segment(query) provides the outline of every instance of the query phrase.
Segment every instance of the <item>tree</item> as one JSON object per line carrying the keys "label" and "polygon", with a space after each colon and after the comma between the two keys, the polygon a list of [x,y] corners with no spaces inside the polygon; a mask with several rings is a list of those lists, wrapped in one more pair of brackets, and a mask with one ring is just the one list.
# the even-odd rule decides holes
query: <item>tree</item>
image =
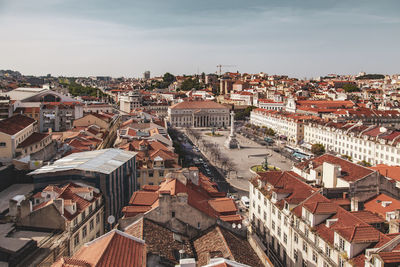
{"label": "tree", "polygon": [[247,107],[243,110],[237,111],[235,114],[235,120],[244,120],[247,118],[245,117],[250,117],[250,114],[252,110],[256,108],[255,106],[249,106]]}
{"label": "tree", "polygon": [[180,90],[187,91],[194,89],[197,90],[202,88],[202,87],[198,79],[196,78],[189,78],[184,81],[183,81],[181,85]]}
{"label": "tree", "polygon": [[319,156],[325,153],[325,149],[324,145],[317,143],[318,144],[313,144],[311,150],[311,151],[314,155]]}
{"label": "tree", "polygon": [[175,76],[168,72],[164,74],[163,78],[163,82],[169,85],[167,87],[173,82],[175,81]]}
{"label": "tree", "polygon": [[347,83],[349,84],[345,84],[343,87],[344,90],[346,90],[344,91],[348,93],[353,92],[358,92],[361,90],[357,87],[358,86],[352,83]]}

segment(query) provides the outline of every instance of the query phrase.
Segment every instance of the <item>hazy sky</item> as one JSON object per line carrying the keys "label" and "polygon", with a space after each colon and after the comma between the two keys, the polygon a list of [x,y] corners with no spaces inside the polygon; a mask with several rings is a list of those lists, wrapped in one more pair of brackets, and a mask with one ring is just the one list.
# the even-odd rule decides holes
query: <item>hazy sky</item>
{"label": "hazy sky", "polygon": [[209,73],[215,72],[217,64],[237,65],[224,70],[254,73],[262,71],[271,74],[286,74],[298,77],[313,77],[330,73],[353,74],[363,71],[370,73],[400,73],[400,0],[394,0],[229,0],[117,0],[0,0],[0,69],[14,69],[26,74],[80,75],[141,76],[144,70],[150,70],[153,76],[169,71],[176,74],[204,72]]}

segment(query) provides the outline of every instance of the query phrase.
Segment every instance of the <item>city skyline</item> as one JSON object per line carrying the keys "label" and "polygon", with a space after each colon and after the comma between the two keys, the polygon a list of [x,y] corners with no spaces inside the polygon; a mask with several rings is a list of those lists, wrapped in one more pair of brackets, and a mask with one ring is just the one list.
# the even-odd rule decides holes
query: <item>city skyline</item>
{"label": "city skyline", "polygon": [[0,69],[15,69],[25,74],[42,75],[50,73],[56,76],[97,76],[104,75],[116,77],[141,77],[144,70],[150,70],[153,77],[168,72],[175,74],[215,73],[217,64],[237,65],[223,70],[254,73],[283,74],[298,78],[322,76],[329,73],[355,74],[359,72],[393,74],[398,72],[396,64],[400,59],[396,44],[400,41],[400,19],[397,13],[400,3],[396,1],[352,1],[351,5],[343,1],[286,1],[254,1],[247,3],[240,1],[203,1],[196,3],[189,1],[154,1],[150,2],[128,1],[49,1],[16,1],[1,0],[0,5],[0,17],[2,41],[0,45]]}

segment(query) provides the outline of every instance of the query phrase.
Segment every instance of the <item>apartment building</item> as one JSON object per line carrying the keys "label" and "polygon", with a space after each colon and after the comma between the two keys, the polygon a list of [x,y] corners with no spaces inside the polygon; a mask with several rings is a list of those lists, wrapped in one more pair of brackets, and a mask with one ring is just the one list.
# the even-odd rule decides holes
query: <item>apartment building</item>
{"label": "apartment building", "polygon": [[400,165],[400,131],[374,125],[369,126],[358,123],[340,123],[330,122],[323,124],[321,123],[311,122],[304,125],[304,141],[311,144],[320,143],[329,151],[341,155],[345,155],[351,158],[354,162],[365,161],[373,165],[379,164],[396,165]]}
{"label": "apartment building", "polygon": [[138,188],[141,188],[145,185],[159,185],[165,178],[167,174],[181,169],[181,167],[178,163],[178,155],[176,154],[169,148],[162,143],[158,141],[154,140],[135,140],[124,145],[120,146],[120,148],[125,150],[137,152],[137,176]]}
{"label": "apartment building", "polygon": [[129,113],[134,109],[139,108],[142,106],[142,101],[141,96],[138,90],[132,90],[134,91],[129,91],[127,94],[119,95],[120,110],[124,112]]}
{"label": "apartment building", "polygon": [[286,138],[289,143],[295,145],[299,144],[303,140],[304,136],[304,123],[314,117],[306,115],[297,115],[293,113],[286,112],[274,110],[269,110],[258,108],[252,111],[250,115],[250,123],[256,125],[260,126],[264,126],[272,129],[279,135],[283,138]]}
{"label": "apartment building", "polygon": [[70,183],[63,186],[48,186],[35,194],[29,199],[18,202],[16,201],[10,201],[10,208],[11,214],[16,216],[16,222],[17,226],[22,227],[37,228],[63,231],[68,237],[69,242],[67,255],[72,255],[85,243],[91,241],[104,233],[104,205],[102,195],[98,189],[89,186]]}
{"label": "apartment building", "polygon": [[25,141],[34,133],[39,131],[38,122],[32,118],[22,115],[15,115],[11,117],[0,121],[0,162],[11,162],[13,158],[17,157],[17,149]]}
{"label": "apartment building", "polygon": [[41,104],[40,109],[40,132],[46,131],[46,132],[50,129],[53,131],[64,131],[69,129],[73,127],[74,120],[78,119],[83,117],[83,105],[79,102],[50,102]]}
{"label": "apartment building", "polygon": [[301,176],[293,172],[266,172],[258,175],[250,184],[250,204],[249,217],[252,225],[251,230],[256,234],[260,241],[262,249],[266,251],[274,266],[337,266],[341,267],[354,266],[395,266],[400,262],[400,258],[396,255],[399,242],[399,234],[391,235],[384,234],[374,227],[375,223],[367,220],[367,216],[361,216],[344,208],[342,203],[335,199],[328,199],[322,194],[324,190],[315,188],[307,184]]}
{"label": "apartment building", "polygon": [[244,91],[239,91],[237,92],[233,92],[230,94],[230,98],[233,100],[239,101],[243,104],[241,105],[252,105],[253,101],[253,94],[252,92]]}

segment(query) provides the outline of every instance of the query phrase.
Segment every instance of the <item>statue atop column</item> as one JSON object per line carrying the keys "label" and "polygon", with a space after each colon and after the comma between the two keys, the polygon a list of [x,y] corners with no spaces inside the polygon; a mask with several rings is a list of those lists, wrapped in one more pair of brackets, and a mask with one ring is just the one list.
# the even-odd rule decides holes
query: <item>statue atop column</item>
{"label": "statue atop column", "polygon": [[235,135],[234,120],[234,113],[232,110],[230,114],[231,118],[231,129],[230,134],[227,139],[225,143],[225,147],[229,149],[233,149],[238,148],[238,144],[239,145]]}

